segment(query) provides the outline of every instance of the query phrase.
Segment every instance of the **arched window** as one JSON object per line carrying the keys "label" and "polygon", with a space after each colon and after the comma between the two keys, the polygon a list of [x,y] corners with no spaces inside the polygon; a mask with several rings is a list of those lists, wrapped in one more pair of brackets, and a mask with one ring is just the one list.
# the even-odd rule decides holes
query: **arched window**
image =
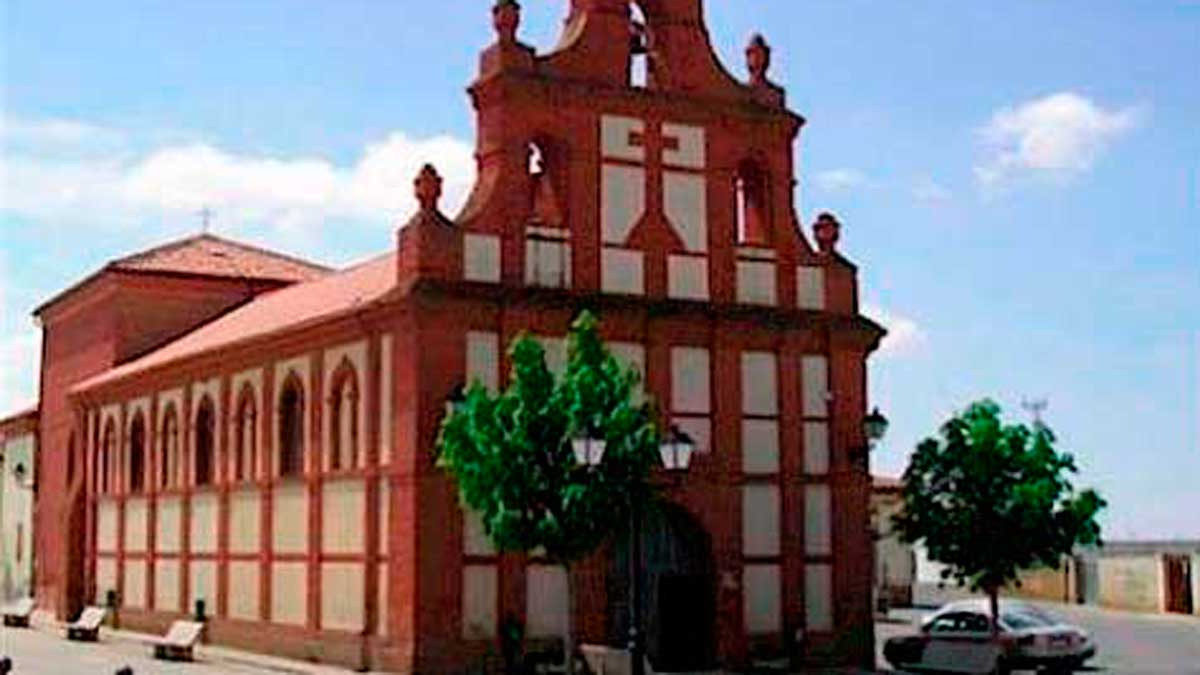
{"label": "arched window", "polygon": [[146,428],[143,414],[139,410],[130,426],[130,452],[129,456],[130,486],[130,493],[140,493],[144,491],[146,483],[145,479],[146,449]]}
{"label": "arched window", "polygon": [[100,454],[99,473],[100,481],[99,492],[107,494],[115,490],[115,485],[117,433],[114,421],[110,418],[106,422],[102,438],[102,444]]}
{"label": "arched window", "polygon": [[332,392],[330,398],[330,439],[328,469],[334,471],[359,468],[359,390],[356,373],[349,361],[343,361],[334,374]]}
{"label": "arched window", "polygon": [[236,481],[253,481],[257,476],[258,459],[257,409],[254,389],[247,383],[240,392],[236,418],[235,451],[232,456],[233,464],[231,473]]}
{"label": "arched window", "polygon": [[163,414],[159,442],[160,446],[159,477],[159,486],[163,489],[168,489],[177,485],[180,468],[179,445],[179,429],[178,416],[174,404],[168,406]]}
{"label": "arched window", "polygon": [[295,477],[303,475],[305,459],[304,422],[304,393],[302,384],[295,374],[291,374],[285,381],[281,391],[279,402],[279,450],[278,475],[282,477]]}
{"label": "arched window", "polygon": [[196,486],[208,486],[214,482],[215,413],[211,399],[206,396],[200,402],[195,418],[194,455],[194,480]]}
{"label": "arched window", "polygon": [[748,160],[739,165],[736,177],[735,190],[738,243],[753,246],[766,246],[771,244],[769,185],[766,173],[756,162]]}
{"label": "arched window", "polygon": [[633,4],[631,8],[630,38],[631,58],[630,65],[629,82],[632,87],[645,88],[650,84],[651,77],[650,50],[650,35],[645,17],[641,9],[637,4]]}

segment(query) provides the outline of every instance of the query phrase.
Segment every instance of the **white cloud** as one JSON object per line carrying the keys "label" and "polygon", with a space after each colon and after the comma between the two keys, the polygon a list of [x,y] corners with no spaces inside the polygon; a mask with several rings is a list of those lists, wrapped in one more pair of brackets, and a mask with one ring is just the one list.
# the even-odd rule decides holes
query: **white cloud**
{"label": "white cloud", "polygon": [[4,264],[0,260],[0,418],[33,405],[37,398],[37,376],[40,360],[40,344],[38,331],[27,321],[27,315],[12,307],[12,293],[7,282],[8,277]]}
{"label": "white cloud", "polygon": [[977,179],[984,188],[1000,188],[1015,180],[1031,177],[1040,177],[1060,179],[1088,172],[1111,143],[1135,127],[1143,116],[1140,108],[1106,109],[1086,97],[1069,91],[1049,95],[997,111],[986,125],[977,131],[986,156],[973,168]]}
{"label": "white cloud", "polygon": [[859,170],[850,168],[839,168],[817,172],[813,179],[817,187],[823,191],[833,193],[847,191],[863,185],[867,182],[867,176]]}
{"label": "white cloud", "polygon": [[[216,210],[221,231],[231,231],[250,225],[269,228],[280,234],[308,236],[328,221],[350,222],[387,227],[415,210],[412,182],[424,162],[433,162],[445,179],[443,209],[452,214],[461,205],[474,181],[475,163],[471,145],[450,135],[419,139],[397,131],[365,146],[354,164],[342,167],[323,157],[284,157],[239,153],[202,143],[166,145],[137,153],[124,146],[99,157],[88,144],[90,125],[59,120],[45,123],[18,122],[16,128],[6,121],[6,138],[20,138],[21,143],[5,157],[0,185],[0,210],[46,223],[64,225],[78,224],[114,228],[145,228],[149,223],[193,219],[196,211],[206,205]],[[80,152],[64,155],[61,145],[75,142]],[[41,152],[53,144],[55,152]]]}
{"label": "white cloud", "polygon": [[921,203],[932,204],[941,204],[952,200],[953,194],[950,189],[939,183],[930,176],[922,176],[915,181],[912,187],[911,193],[914,199]]}
{"label": "white cloud", "polygon": [[903,358],[918,354],[924,349],[928,341],[925,332],[915,319],[877,306],[867,305],[862,308],[862,313],[876,321],[889,331],[880,348],[876,353],[876,358],[885,359]]}
{"label": "white cloud", "polygon": [[37,120],[30,120],[6,115],[0,117],[0,141],[10,144],[19,144],[35,146],[60,145],[65,146],[77,146],[88,143],[118,141],[122,135],[117,131],[101,126],[74,120],[53,118]]}

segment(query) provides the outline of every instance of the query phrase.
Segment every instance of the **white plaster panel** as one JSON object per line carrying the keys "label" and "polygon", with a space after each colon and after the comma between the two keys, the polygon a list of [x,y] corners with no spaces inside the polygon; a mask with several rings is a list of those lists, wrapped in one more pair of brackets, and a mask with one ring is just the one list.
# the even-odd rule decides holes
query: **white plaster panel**
{"label": "white plaster panel", "polygon": [[807,417],[828,417],[828,402],[830,397],[828,359],[824,356],[810,356],[802,357],[802,386],[803,414]]}
{"label": "white plaster panel", "polygon": [[797,304],[801,309],[820,310],[825,309],[825,271],[823,267],[809,266],[799,266],[797,270]]}
{"label": "white plaster panel", "polygon": [[569,603],[567,574],[565,569],[557,566],[532,565],[527,568],[527,635],[534,638],[559,637],[566,636],[568,629],[568,607]]}
{"label": "white plaster panel", "polygon": [[834,629],[833,612],[833,583],[832,566],[824,564],[808,564],[805,568],[805,623],[807,630],[814,632],[830,632]]}
{"label": "white plaster panel", "polygon": [[637,223],[645,212],[646,204],[646,184],[645,170],[641,168],[611,165],[605,165],[602,170],[601,227],[603,243],[620,245],[625,243]]}
{"label": "white plaster panel", "polygon": [[272,444],[274,455],[272,464],[274,472],[278,475],[280,464],[280,449],[279,445],[281,419],[280,410],[284,385],[290,374],[294,373],[303,387],[303,415],[302,415],[304,458],[306,471],[312,460],[312,452],[308,441],[311,437],[311,407],[314,399],[311,389],[311,358],[306,354],[276,364],[274,374],[275,392],[275,413],[272,420],[272,438],[276,441]]}
{"label": "white plaster panel", "polygon": [[170,406],[174,406],[180,417],[181,425],[183,420],[183,388],[177,388],[158,393],[158,419],[161,421],[165,412]]}
{"label": "white plaster panel", "polygon": [[139,412],[143,415],[143,419],[146,426],[147,438],[146,436],[147,449],[150,441],[149,435],[150,429],[150,405],[151,399],[148,397],[142,397],[128,403],[127,407],[126,430],[126,438],[129,439],[133,423]]}
{"label": "white plaster panel", "polygon": [[684,433],[691,437],[695,446],[695,452],[702,455],[713,451],[712,439],[712,423],[708,417],[674,417],[672,423]]}
{"label": "white plaster panel", "polygon": [[231,553],[240,554],[258,553],[261,543],[260,535],[261,529],[261,496],[257,490],[235,491],[230,494],[229,506],[230,510],[229,521],[229,549]]}
{"label": "white plaster panel", "polygon": [[694,256],[671,255],[668,259],[668,294],[670,298],[690,300],[709,300],[709,289],[708,262],[707,258]]}
{"label": "white plaster panel", "polygon": [[274,494],[274,502],[272,511],[273,547],[275,553],[294,554],[305,553],[308,549],[308,502],[307,487],[300,485],[277,488]]}
{"label": "white plaster panel", "polygon": [[[368,347],[365,339],[355,342],[330,348],[325,351],[323,359],[323,380],[325,408],[325,450],[327,457],[332,446],[334,434],[339,432],[332,423],[332,399],[335,373],[344,361],[348,362],[354,371],[359,395],[356,414],[359,433],[358,461],[360,467],[366,462],[363,453],[363,445],[367,436],[368,422],[367,399]],[[349,453],[343,454],[343,468],[348,467]],[[342,447],[348,449],[349,443],[348,436]]]}
{"label": "white plaster panel", "polygon": [[496,567],[492,565],[470,565],[463,568],[462,613],[463,639],[478,640],[494,638],[497,634],[498,575]]}
{"label": "white plaster panel", "polygon": [[709,414],[711,410],[711,388],[710,354],[708,349],[691,347],[676,347],[671,349],[672,379],[672,410],[677,413]]}
{"label": "white plaster panel", "polygon": [[780,532],[781,508],[780,491],[778,485],[764,485],[757,484],[743,486],[743,553],[747,556],[775,556],[780,554]]}
{"label": "white plaster panel", "polygon": [[95,600],[96,604],[102,605],[105,603],[107,591],[117,589],[117,562],[115,558],[98,558],[96,562],[96,596]]}
{"label": "white plaster panel", "polygon": [[642,344],[627,342],[610,342],[607,346],[616,359],[625,367],[634,370],[639,376],[640,382],[644,383],[646,376],[646,367],[645,348]]}
{"label": "white plaster panel", "polygon": [[146,585],[146,579],[147,563],[143,560],[130,560],[125,561],[123,595],[121,602],[121,606],[139,609],[147,608]]}
{"label": "white plaster panel", "polygon": [[663,155],[663,163],[672,166],[695,169],[703,169],[706,165],[706,138],[705,129],[701,127],[668,123],[663,123],[662,128],[662,134],[665,139],[676,139],[677,149],[665,149]]}
{"label": "white plaster panel", "polygon": [[482,519],[479,513],[464,507],[461,511],[463,519],[463,550],[466,555],[473,556],[490,556],[495,555],[496,551],[491,539],[487,536]]}
{"label": "white plaster panel", "polygon": [[[236,412],[243,388],[247,385],[250,385],[254,402],[255,418],[254,432],[257,436],[256,448],[261,449],[265,447],[261,421],[264,409],[263,398],[263,369],[255,368],[231,376],[231,399],[235,408],[232,412]],[[230,443],[233,448],[237,421],[235,415],[229,415],[230,429]],[[262,467],[263,455],[260,450],[257,460],[261,465],[253,467],[253,476],[257,477],[262,475]]]}
{"label": "white plaster panel", "polygon": [[805,488],[805,549],[807,554],[814,556],[832,555],[833,551],[832,532],[832,500],[830,487],[826,485],[810,485]]}
{"label": "white plaster panel", "polygon": [[388,626],[389,600],[390,594],[388,585],[389,581],[388,570],[388,565],[385,560],[378,565],[377,604],[377,634],[383,636],[387,635],[388,631]]}
{"label": "white plaster panel", "polygon": [[361,631],[365,622],[365,566],[360,563],[327,563],[322,565],[321,580],[321,625],[323,629],[344,631],[357,633]]}
{"label": "white plaster panel", "polygon": [[526,242],[526,281],[527,285],[551,288],[569,288],[571,284],[571,245],[564,241],[550,241],[530,238]]}
{"label": "white plaster panel", "polygon": [[493,332],[469,332],[466,337],[466,367],[468,381],[483,384],[489,391],[494,392],[499,391],[500,373],[500,342],[499,335]]}
{"label": "white plaster panel", "polygon": [[217,603],[217,562],[210,560],[193,560],[189,563],[189,600],[185,609],[191,611],[195,606],[197,600],[204,600],[206,605],[206,612],[215,612]]}
{"label": "white plaster panel", "polygon": [[566,338],[539,336],[535,338],[543,348],[547,367],[556,377],[560,377],[565,373],[568,361],[568,344]]}
{"label": "white plaster panel", "polygon": [[643,144],[632,143],[632,134],[643,134],[645,130],[645,123],[640,119],[611,115],[603,115],[601,119],[601,147],[603,156],[609,158],[640,162],[645,159],[645,148]]}
{"label": "white plaster panel", "polygon": [[190,552],[205,554],[216,553],[217,548],[219,503],[217,495],[209,494],[193,496],[191,504],[190,543]]}
{"label": "white plaster panel", "polygon": [[498,283],[501,278],[501,245],[499,237],[493,235],[475,234],[465,234],[464,239],[464,258],[463,262],[464,278],[468,281],[491,283]]}
{"label": "white plaster panel", "polygon": [[385,334],[381,340],[381,367],[380,424],[380,463],[385,466],[390,464],[392,455],[393,413],[393,363],[394,339],[391,334]]}
{"label": "white plaster panel", "polygon": [[777,420],[770,420],[747,419],[742,422],[742,446],[743,468],[745,473],[758,475],[773,474],[779,472],[779,428]]}
{"label": "white plaster panel", "polygon": [[347,554],[356,554],[363,553],[365,549],[363,524],[366,518],[366,483],[358,479],[326,483],[323,487],[322,516],[322,544],[324,553]]}
{"label": "white plaster panel", "polygon": [[278,624],[285,624],[302,626],[306,624],[307,610],[307,571],[305,563],[273,563],[271,570],[271,622]]}
{"label": "white plaster panel", "polygon": [[248,621],[258,621],[260,616],[259,608],[260,588],[260,567],[258,562],[248,561],[230,561],[229,566],[228,613],[230,618]]}
{"label": "white plaster panel", "polygon": [[663,176],[664,182],[663,207],[666,216],[688,251],[695,252],[706,252],[708,247],[707,206],[707,188],[705,176],[701,175],[666,171]]}
{"label": "white plaster panel", "polygon": [[[192,404],[191,417],[193,434],[195,429],[194,423],[200,409],[200,403],[206,395],[212,401],[214,415],[214,430],[216,437],[216,425],[222,417],[221,412],[220,377],[216,377],[196,382],[191,385],[192,397]],[[214,437],[214,448],[216,441]]]}
{"label": "white plaster panel", "polygon": [[97,510],[97,528],[96,532],[97,542],[97,550],[101,552],[116,552],[118,547],[118,521],[119,517],[118,506],[115,500],[105,500],[98,503]]}
{"label": "white plaster panel", "polygon": [[175,553],[180,551],[181,533],[183,525],[182,511],[182,504],[180,499],[176,497],[159,498],[156,519],[156,548],[158,552],[169,553]]}
{"label": "white plaster panel", "polygon": [[807,422],[803,425],[804,433],[804,469],[807,474],[820,475],[828,473],[830,464],[830,452],[829,443],[830,435],[828,423],[824,422]]}
{"label": "white plaster panel", "polygon": [[609,293],[635,295],[644,295],[644,256],[641,251],[615,248],[605,248],[602,253],[602,291]]}
{"label": "white plaster panel", "polygon": [[180,602],[180,563],[176,560],[158,560],[155,564],[155,591],[154,595],[155,609],[164,612],[176,612],[181,611]]}
{"label": "white plaster panel", "polygon": [[743,579],[744,619],[747,634],[758,635],[779,633],[782,629],[781,576],[779,565],[747,565],[744,569]]}
{"label": "white plaster panel", "polygon": [[390,483],[386,477],[379,480],[379,521],[380,525],[379,550],[381,555],[387,555],[389,549],[390,531]]}
{"label": "white plaster panel", "polygon": [[776,416],[779,410],[778,398],[777,363],[776,354],[769,352],[744,352],[741,358],[743,415]]}
{"label": "white plaster panel", "polygon": [[775,263],[767,261],[755,261],[739,260],[737,264],[737,301],[746,304],[772,305],[776,304],[776,268]]}
{"label": "white plaster panel", "polygon": [[126,504],[126,527],[124,547],[127,552],[136,553],[142,553],[147,551],[148,543],[148,501],[142,497],[129,500]]}

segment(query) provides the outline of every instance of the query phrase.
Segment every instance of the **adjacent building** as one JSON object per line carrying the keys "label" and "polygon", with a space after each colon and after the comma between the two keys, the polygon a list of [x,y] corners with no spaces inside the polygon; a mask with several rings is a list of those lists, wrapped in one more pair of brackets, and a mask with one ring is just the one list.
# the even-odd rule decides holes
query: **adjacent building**
{"label": "adjacent building", "polygon": [[[794,202],[796,140],[804,123],[769,76],[771,48],[759,37],[746,48],[746,78],[734,78],[712,51],[699,0],[572,0],[559,45],[543,55],[518,40],[520,5],[500,0],[491,11],[496,40],[483,51],[470,95],[477,114],[478,182],[461,212],[451,217],[440,210],[441,178],[430,165],[414,181],[419,210],[399,228],[391,251],[339,271],[211,236],[194,237],[116,261],[37,310],[45,332],[40,440],[44,452],[37,535],[39,601],[64,618],[115,591],[124,625],[157,631],[203,602],[213,641],[298,657],[405,672],[461,672],[500,652],[500,634],[517,625],[530,645],[560,638],[569,622],[565,571],[536,556],[498,555],[433,460],[433,448],[448,395],[469,379],[502,387],[508,366],[505,345],[526,330],[542,339],[554,368],[563,366],[566,327],[581,308],[596,311],[611,347],[642,375],[663,419],[697,439],[702,455],[645,529],[647,633],[651,663],[660,670],[738,667],[760,657],[865,665],[873,663],[871,485],[863,427],[867,364],[884,331],[859,314],[857,269],[838,249],[842,225],[826,213],[805,233]],[[577,569],[575,623],[585,642],[623,644],[628,626],[624,548],[615,542]]]}
{"label": "adjacent building", "polygon": [[891,520],[902,511],[904,503],[902,494],[903,484],[900,479],[876,475],[873,480],[873,491],[871,501],[871,522],[875,540],[875,561],[874,572],[876,607],[880,609],[887,607],[907,607],[912,605],[917,573],[916,553],[913,546],[904,542],[894,528]]}
{"label": "adjacent building", "polygon": [[33,592],[33,528],[37,457],[38,410],[34,408],[0,420],[0,602],[31,596]]}

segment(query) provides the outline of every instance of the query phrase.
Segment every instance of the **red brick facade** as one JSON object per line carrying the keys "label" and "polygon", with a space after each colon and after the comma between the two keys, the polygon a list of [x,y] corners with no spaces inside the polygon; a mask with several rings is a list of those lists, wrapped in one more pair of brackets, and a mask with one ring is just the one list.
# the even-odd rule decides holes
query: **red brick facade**
{"label": "red brick facade", "polygon": [[[297,656],[409,672],[460,672],[499,650],[499,623],[510,618],[530,628],[546,621],[528,610],[555,601],[535,560],[474,548],[452,484],[433,464],[432,451],[448,393],[470,377],[501,379],[507,368],[501,348],[524,330],[554,339],[583,307],[599,313],[605,336],[645,373],[645,387],[670,422],[697,431],[706,452],[667,497],[705,531],[711,566],[713,658],[727,666],[744,665],[758,653],[860,664],[872,662],[870,480],[865,461],[866,360],[883,332],[858,314],[856,269],[837,252],[839,225],[829,216],[816,223],[811,246],[795,216],[793,144],[804,121],[786,109],[783,89],[769,81],[770,48],[759,38],[746,50],[750,79],[739,83],[718,63],[708,42],[699,0],[640,0],[645,30],[634,25],[628,0],[575,0],[557,50],[542,56],[518,41],[519,8],[501,1],[493,11],[498,40],[484,52],[471,95],[478,114],[479,181],[462,213],[451,220],[436,210],[441,180],[430,170],[416,180],[421,209],[399,232],[395,253],[246,301],[236,282],[192,276],[144,285],[144,276],[95,279],[42,312],[47,336],[42,387],[42,484],[39,508],[39,596],[64,615],[116,589],[125,624],[157,628],[204,598],[214,641]],[[608,549],[578,569],[577,623],[586,642],[613,642],[618,578]],[[299,473],[285,475],[289,431],[302,434]],[[646,83],[631,84],[631,63],[646,59]],[[333,459],[332,448],[352,447],[356,460]]]}

